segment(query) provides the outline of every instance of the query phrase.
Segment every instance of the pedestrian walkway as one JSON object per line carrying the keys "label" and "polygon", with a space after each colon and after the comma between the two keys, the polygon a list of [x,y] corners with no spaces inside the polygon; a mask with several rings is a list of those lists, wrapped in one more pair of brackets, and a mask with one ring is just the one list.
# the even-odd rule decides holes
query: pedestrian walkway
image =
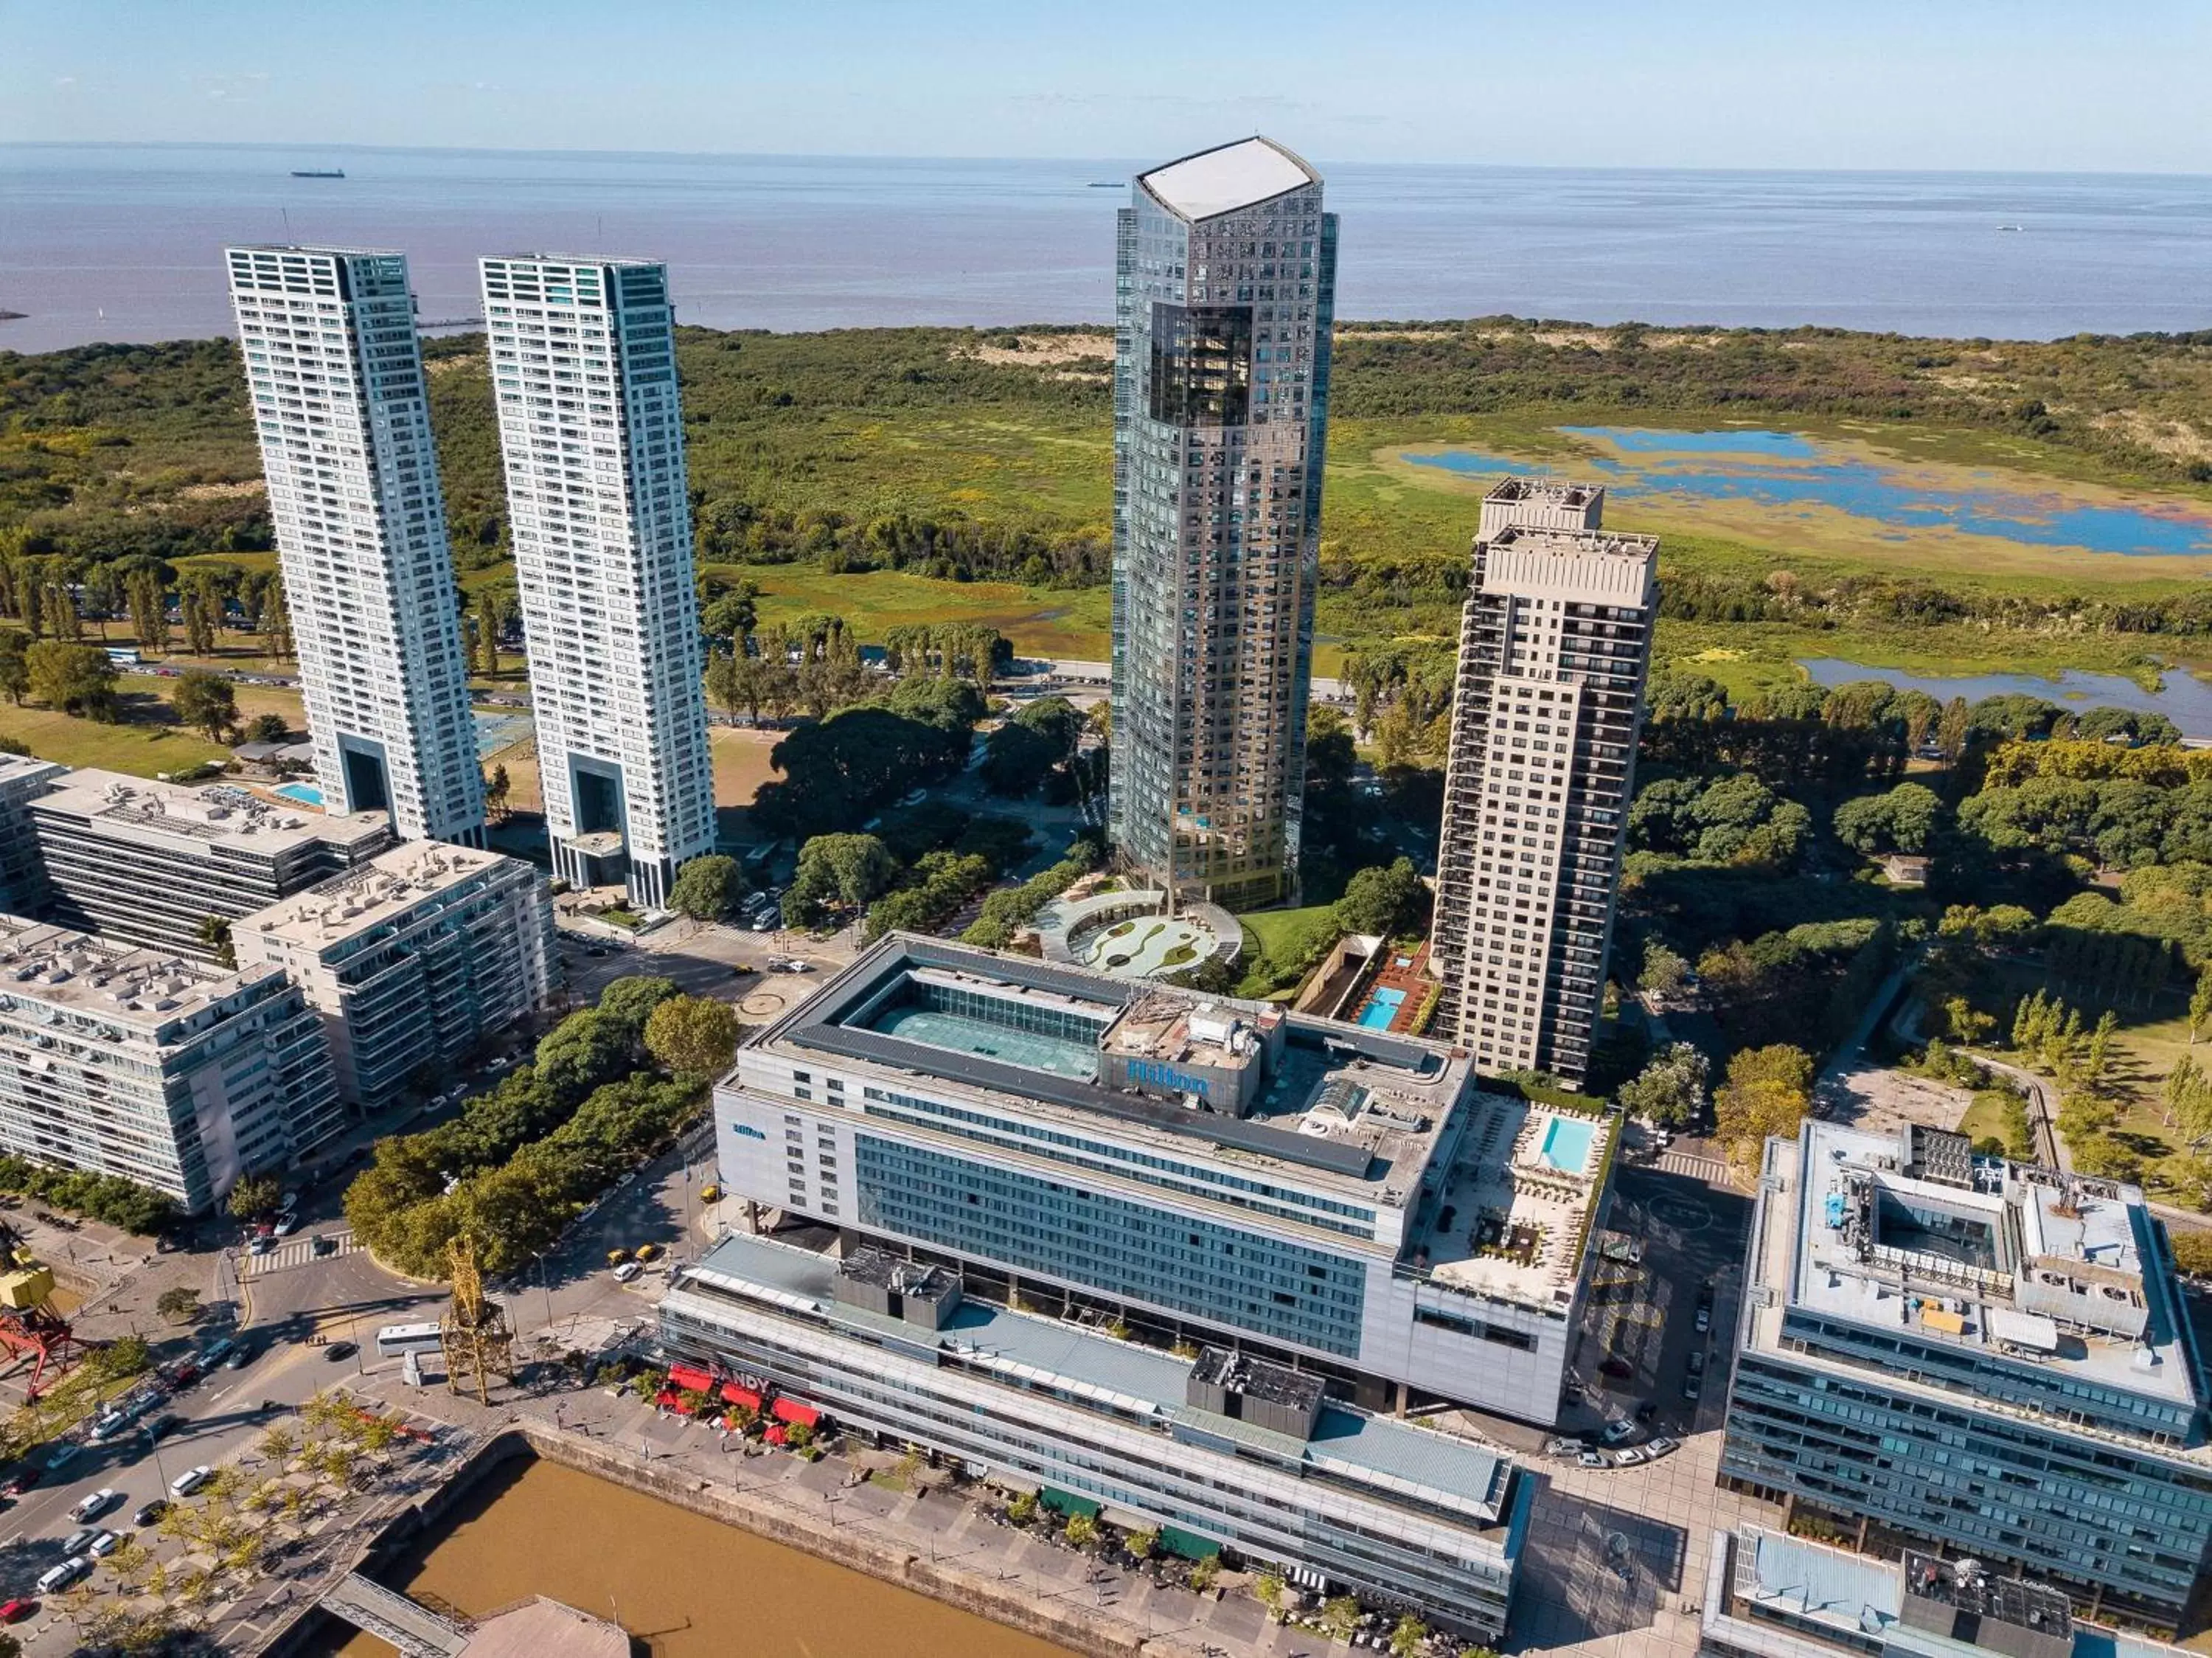
{"label": "pedestrian walkway", "polygon": [[404,1595],[350,1571],[325,1593],[319,1602],[327,1611],[397,1649],[407,1658],[459,1658],[470,1643],[464,1631]]}
{"label": "pedestrian walkway", "polygon": [[1655,1166],[1663,1172],[1688,1177],[1712,1186],[1726,1186],[1729,1183],[1727,1165],[1720,1160],[1701,1157],[1690,1153],[1668,1150],[1656,1159]]}
{"label": "pedestrian walkway", "polygon": [[[315,1237],[304,1234],[278,1240],[275,1250],[261,1256],[249,1253],[244,1258],[244,1275],[248,1277],[260,1277],[277,1271],[300,1266],[316,1258],[314,1253]],[[349,1229],[325,1234],[335,1243],[322,1259],[330,1259],[358,1252],[362,1247]]]}

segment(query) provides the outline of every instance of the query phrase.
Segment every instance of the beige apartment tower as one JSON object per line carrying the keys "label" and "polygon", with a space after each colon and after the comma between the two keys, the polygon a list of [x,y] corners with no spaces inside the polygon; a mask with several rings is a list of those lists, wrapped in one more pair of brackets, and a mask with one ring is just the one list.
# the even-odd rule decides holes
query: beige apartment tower
{"label": "beige apartment tower", "polygon": [[1437,915],[1430,966],[1441,980],[1432,1032],[1467,1045],[1481,1070],[1538,1070],[1578,1085],[1587,1070],[1602,991],[1657,600],[1656,538],[1604,532],[1602,486],[1509,479],[1485,498],[1463,618],[1439,852]]}

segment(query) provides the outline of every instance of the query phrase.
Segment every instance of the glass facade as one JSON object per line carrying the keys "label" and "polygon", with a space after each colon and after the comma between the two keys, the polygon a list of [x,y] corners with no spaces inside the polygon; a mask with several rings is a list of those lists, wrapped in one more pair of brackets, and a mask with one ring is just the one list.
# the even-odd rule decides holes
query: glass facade
{"label": "glass facade", "polygon": [[854,1137],[861,1225],[1026,1271],[1325,1352],[1357,1356],[1360,1344],[1366,1270],[1360,1261],[1086,1189],[862,1133]]}
{"label": "glass facade", "polygon": [[[1334,271],[1335,229],[1317,175],[1265,139],[1256,138],[1141,176],[1118,223],[1113,680],[1117,739],[1111,750],[1111,834],[1147,879],[1229,905],[1265,905],[1293,891],[1303,781]],[[1233,177],[1231,186],[1199,202],[1176,191],[1176,175],[1209,157]]]}

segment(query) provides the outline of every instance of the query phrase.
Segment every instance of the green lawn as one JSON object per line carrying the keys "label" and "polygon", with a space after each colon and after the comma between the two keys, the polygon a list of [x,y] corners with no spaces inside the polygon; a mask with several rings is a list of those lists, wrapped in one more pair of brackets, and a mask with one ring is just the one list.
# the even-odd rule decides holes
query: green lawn
{"label": "green lawn", "polygon": [[1292,942],[1318,919],[1328,917],[1334,906],[1324,905],[1297,908],[1249,912],[1241,916],[1248,953],[1272,954],[1278,948]]}
{"label": "green lawn", "polygon": [[[125,721],[116,724],[102,724],[30,705],[17,707],[0,703],[0,735],[24,743],[33,755],[74,767],[94,767],[149,777],[229,758],[229,748],[173,723],[173,714],[166,698],[173,682],[148,676],[125,675],[117,681],[124,703]],[[235,696],[242,721],[263,712],[279,712],[295,733],[303,729],[304,721],[299,693],[283,688],[240,686]]]}
{"label": "green lawn", "polygon": [[758,611],[763,624],[775,624],[810,612],[828,612],[843,617],[864,642],[880,642],[892,626],[923,623],[967,623],[994,626],[1010,639],[1019,655],[1103,661],[1109,654],[1110,590],[1103,587],[1071,589],[1034,588],[1007,582],[958,582],[897,572],[830,575],[810,564],[755,565],[718,564],[706,567],[708,573],[728,581],[750,581],[763,592]]}

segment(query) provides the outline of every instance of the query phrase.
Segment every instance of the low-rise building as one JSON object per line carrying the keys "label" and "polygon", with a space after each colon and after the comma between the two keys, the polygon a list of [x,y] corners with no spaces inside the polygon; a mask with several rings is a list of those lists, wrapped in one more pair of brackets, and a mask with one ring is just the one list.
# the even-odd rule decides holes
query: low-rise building
{"label": "low-rise building", "polygon": [[67,769],[55,763],[0,753],[0,912],[32,917],[41,912],[46,899],[46,886],[28,808],[31,802],[50,792],[67,776]]}
{"label": "low-rise building", "polygon": [[228,972],[170,953],[137,949],[26,918],[0,916],[0,1151],[52,1166],[125,1177],[168,1193],[191,1211],[210,1208],[242,1173],[281,1168],[338,1131],[343,1116],[320,1023],[280,969],[267,966]]}
{"label": "low-rise building", "polygon": [[382,811],[335,817],[278,807],[233,786],[186,787],[84,768],[27,804],[57,923],[110,938],[211,961],[219,954],[204,930],[210,916],[232,922],[363,862],[392,843],[390,823]]}
{"label": "low-rise building", "polygon": [[1882,1553],[1911,1548],[1973,1558],[1997,1576],[2032,1573],[2063,1588],[2086,1617],[2172,1631],[2206,1565],[2212,1533],[2212,1461],[2204,1368],[2163,1229],[2136,1187],[1975,1155],[1966,1137],[1915,1125],[1883,1136],[1813,1120],[1795,1138],[1770,1140],[1764,1160],[1721,1472],[1728,1480],[1776,1498]]}
{"label": "low-rise building", "polygon": [[826,1414],[842,1427],[933,1448],[1006,1488],[1039,1492],[1047,1506],[1158,1533],[1163,1549],[1194,1557],[1231,1550],[1247,1561],[1279,1565],[1293,1582],[1416,1611],[1432,1624],[1492,1643],[1503,1636],[1536,1482],[1505,1456],[1479,1444],[1328,1399],[1319,1377],[1212,1346],[1178,1355],[1066,1321],[963,1299],[958,1274],[861,1246],[837,1257],[764,1239],[731,1235],[674,1277],[659,1310],[661,1339],[676,1362],[670,1381],[793,1422]]}
{"label": "low-rise building", "polygon": [[398,844],[348,872],[241,919],[233,929],[233,944],[241,967],[262,964],[287,972],[325,1021],[342,1095],[355,1106],[374,1111],[391,1100],[418,1071],[459,1061],[483,1039],[529,1016],[546,1003],[558,974],[550,888],[541,872],[522,860],[460,846],[417,840]]}
{"label": "low-rise building", "polygon": [[1831,1658],[1831,1655],[1874,1655],[1875,1658],[1973,1658],[1993,1653],[2009,1658],[2182,1658],[2182,1649],[2075,1620],[2069,1594],[2033,1578],[1993,1575],[1972,1559],[1946,1560],[1909,1551],[1901,1561],[1879,1560],[1788,1534],[1748,1527],[1714,1533],[1700,1614],[1699,1658]]}

